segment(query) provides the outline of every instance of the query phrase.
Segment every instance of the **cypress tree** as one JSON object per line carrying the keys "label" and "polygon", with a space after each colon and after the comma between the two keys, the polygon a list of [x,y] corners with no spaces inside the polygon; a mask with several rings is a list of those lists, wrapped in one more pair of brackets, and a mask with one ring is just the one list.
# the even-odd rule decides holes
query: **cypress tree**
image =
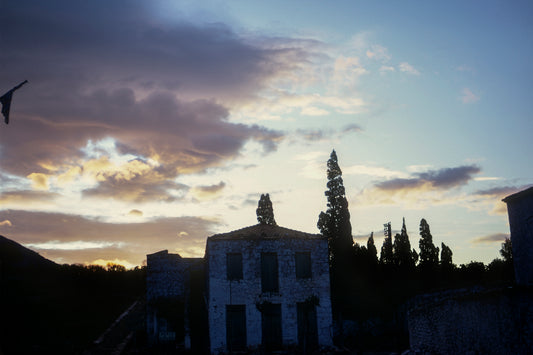
{"label": "cypress tree", "polygon": [[325,192],[327,199],[327,208],[326,212],[321,212],[317,223],[317,227],[324,236],[328,238],[330,249],[330,259],[334,264],[336,259],[347,258],[353,246],[352,230],[351,225],[347,199],[345,193],[345,189],[343,185],[342,172],[338,164],[338,160],[335,150],[333,150],[327,163],[327,189]]}
{"label": "cypress tree", "polygon": [[392,235],[391,226],[390,222],[386,224],[385,223],[384,228],[385,238],[382,245],[381,249],[380,258],[380,264],[385,265],[392,265],[394,261],[393,256],[393,250]]}
{"label": "cypress tree", "polygon": [[258,203],[258,207],[256,210],[257,218],[259,223],[265,225],[276,225],[276,220],[275,222],[272,204],[268,193],[266,194],[262,194]]}
{"label": "cypress tree", "polygon": [[439,263],[439,248],[434,246],[433,242],[432,237],[429,226],[425,219],[422,219],[420,223],[420,235],[419,246],[420,252],[419,256],[420,260],[419,266],[425,269],[436,269]]}

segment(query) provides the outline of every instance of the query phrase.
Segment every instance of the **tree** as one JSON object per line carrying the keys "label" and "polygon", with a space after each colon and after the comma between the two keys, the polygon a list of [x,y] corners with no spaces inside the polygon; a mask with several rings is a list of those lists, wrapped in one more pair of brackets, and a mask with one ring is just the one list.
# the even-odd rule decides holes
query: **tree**
{"label": "tree", "polygon": [[454,268],[454,265],[452,259],[453,253],[451,249],[443,243],[441,243],[441,258],[440,263],[443,271],[448,271]]}
{"label": "tree", "polygon": [[512,249],[512,243],[510,238],[506,238],[504,242],[501,245],[500,254],[506,263],[508,263],[512,264],[513,260]]}
{"label": "tree", "polygon": [[397,267],[402,268],[409,268],[414,266],[413,255],[412,257],[411,248],[407,232],[404,217],[401,233],[396,235],[394,239],[393,250],[393,257],[394,263]]}
{"label": "tree", "polygon": [[439,261],[439,249],[433,244],[432,237],[429,226],[425,219],[422,219],[420,223],[420,235],[419,246],[420,252],[419,256],[420,260],[419,265],[423,268],[435,269],[438,265]]}
{"label": "tree", "polygon": [[268,193],[266,194],[262,194],[258,203],[258,207],[256,211],[258,222],[263,225],[276,225],[276,220],[275,222],[272,204]]}
{"label": "tree", "polygon": [[369,262],[372,264],[377,264],[378,259],[377,258],[377,250],[375,245],[373,236],[373,232],[371,232],[371,234],[367,242],[367,251],[369,259]]}
{"label": "tree", "polygon": [[327,198],[327,208],[326,212],[321,212],[317,223],[317,227],[324,236],[328,238],[330,249],[330,259],[334,264],[336,259],[343,258],[347,258],[353,246],[352,230],[350,220],[350,214],[348,208],[348,202],[345,193],[345,189],[343,185],[342,172],[338,164],[338,160],[335,150],[333,150],[327,163],[327,190],[325,194]]}
{"label": "tree", "polygon": [[385,265],[392,265],[394,261],[393,252],[393,248],[391,226],[390,222],[384,225],[385,229],[385,238],[382,245],[381,249],[380,258],[380,264]]}

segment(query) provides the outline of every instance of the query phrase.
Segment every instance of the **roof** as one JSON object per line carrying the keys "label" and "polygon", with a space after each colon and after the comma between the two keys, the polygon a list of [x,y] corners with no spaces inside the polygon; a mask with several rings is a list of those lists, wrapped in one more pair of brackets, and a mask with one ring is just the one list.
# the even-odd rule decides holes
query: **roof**
{"label": "roof", "polygon": [[519,192],[513,194],[506,197],[502,200],[503,202],[508,203],[527,196],[532,195],[533,195],[533,186]]}
{"label": "roof", "polygon": [[282,227],[275,225],[258,224],[256,225],[247,227],[226,233],[217,234],[207,238],[210,240],[238,240],[261,239],[324,239],[323,235],[307,233]]}

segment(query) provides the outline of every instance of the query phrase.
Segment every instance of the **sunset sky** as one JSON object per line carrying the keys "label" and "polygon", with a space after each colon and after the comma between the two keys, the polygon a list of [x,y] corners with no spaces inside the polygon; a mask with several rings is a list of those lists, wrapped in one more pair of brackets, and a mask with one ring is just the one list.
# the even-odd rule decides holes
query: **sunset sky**
{"label": "sunset sky", "polygon": [[30,82],[14,93],[9,125],[0,124],[0,233],[59,263],[96,263],[117,262],[129,267],[142,264],[147,254],[166,249],[184,256],[203,256],[207,236],[257,224],[255,210],[261,193],[270,193],[277,223],[285,227],[317,234],[318,213],[326,210],[326,162],[333,148],[337,152],[348,198],[355,241],[363,244],[373,230],[379,250],[382,242],[383,224],[390,221],[395,234],[405,217],[411,244],[418,249],[420,218],[428,220],[436,246],[443,242],[454,251],[454,263],[489,262],[499,256],[500,243],[510,234],[503,197],[533,185],[533,95],[533,1],[236,1],[30,0],[0,1],[0,95],[26,79]]}

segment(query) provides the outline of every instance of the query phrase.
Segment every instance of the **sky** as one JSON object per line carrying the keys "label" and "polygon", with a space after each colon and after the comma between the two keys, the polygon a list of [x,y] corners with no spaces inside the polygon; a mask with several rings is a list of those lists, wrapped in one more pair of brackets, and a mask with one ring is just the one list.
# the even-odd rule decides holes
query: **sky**
{"label": "sky", "polygon": [[501,198],[533,185],[533,168],[528,159],[533,151],[533,99],[533,4],[529,1],[275,1],[65,0],[4,0],[0,2],[0,90],[2,94],[26,79],[28,83],[13,94],[9,125],[0,125],[0,233],[58,263],[142,265],[148,254],[166,249],[186,257],[203,257],[206,237],[256,224],[255,210],[261,194],[269,192],[279,226],[316,234],[319,213],[326,210],[326,163],[333,148],[337,152],[349,204],[354,241],[365,244],[372,231],[379,250],[383,239],[383,223],[391,222],[395,234],[405,220],[412,247],[418,249],[420,219],[426,218],[437,246],[443,242],[452,249],[455,264],[497,259],[502,241],[510,235],[506,207]]}

